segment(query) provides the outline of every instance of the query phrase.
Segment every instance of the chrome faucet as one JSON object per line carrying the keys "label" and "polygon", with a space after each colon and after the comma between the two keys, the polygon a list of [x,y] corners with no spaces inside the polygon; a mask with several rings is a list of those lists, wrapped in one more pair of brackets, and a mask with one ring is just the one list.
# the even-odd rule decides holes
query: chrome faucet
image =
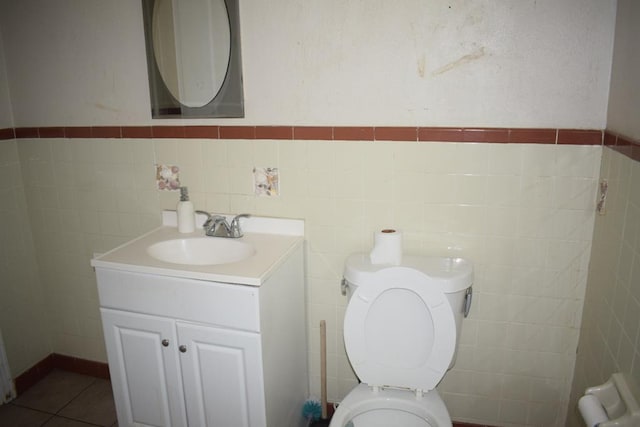
{"label": "chrome faucet", "polygon": [[196,211],[196,212],[207,216],[207,220],[204,222],[203,227],[207,236],[229,238],[239,238],[243,236],[243,233],[240,226],[240,219],[250,217],[250,214],[240,214],[235,216],[231,222],[231,224],[228,223],[226,217],[218,215],[211,215],[210,213],[203,211]]}

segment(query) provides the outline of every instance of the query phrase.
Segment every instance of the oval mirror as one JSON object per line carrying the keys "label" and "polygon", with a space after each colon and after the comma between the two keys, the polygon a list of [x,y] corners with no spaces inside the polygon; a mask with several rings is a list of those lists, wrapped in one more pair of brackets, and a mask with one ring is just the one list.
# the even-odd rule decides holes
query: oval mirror
{"label": "oval mirror", "polygon": [[224,0],[156,0],[153,8],[152,29],[153,51],[161,77],[172,96],[182,104],[188,107],[202,107],[211,102],[219,92],[225,80],[229,65],[231,49],[231,33],[228,12]]}
{"label": "oval mirror", "polygon": [[189,118],[230,117],[244,117],[244,105],[242,73],[240,29],[240,18],[238,0],[142,0],[151,114],[154,119],[182,117]]}

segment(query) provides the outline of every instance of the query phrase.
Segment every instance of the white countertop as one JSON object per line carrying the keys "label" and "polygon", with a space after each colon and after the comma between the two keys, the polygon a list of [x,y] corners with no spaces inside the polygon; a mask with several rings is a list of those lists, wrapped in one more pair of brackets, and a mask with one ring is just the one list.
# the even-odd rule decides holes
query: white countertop
{"label": "white countertop", "polygon": [[[176,226],[164,225],[91,260],[91,265],[96,268],[102,268],[211,281],[256,286],[262,285],[276,268],[303,242],[304,226],[301,220],[292,220],[252,217],[242,221],[245,231],[244,237],[235,240],[245,242],[254,246],[256,253],[247,259],[234,263],[215,265],[186,265],[163,262],[152,257],[147,253],[147,248],[154,243],[175,239],[200,238],[206,236],[201,228],[192,233],[179,233]],[[170,212],[169,219],[164,220],[164,224],[172,224]],[[267,226],[263,232],[258,232],[263,225]],[[222,239],[217,237],[206,237],[213,239]],[[278,234],[269,233],[275,230]]]}

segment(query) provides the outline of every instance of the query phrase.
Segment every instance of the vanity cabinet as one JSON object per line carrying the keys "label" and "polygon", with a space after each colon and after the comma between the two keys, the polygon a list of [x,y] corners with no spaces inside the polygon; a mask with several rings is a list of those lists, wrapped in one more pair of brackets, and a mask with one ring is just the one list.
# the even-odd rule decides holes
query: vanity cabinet
{"label": "vanity cabinet", "polygon": [[165,426],[173,426],[186,425],[186,411],[184,405],[184,396],[181,381],[180,361],[176,346],[177,338],[174,321],[166,318],[148,316],[117,310],[101,309],[101,313],[109,362],[109,367],[117,410],[119,423],[124,425]]}
{"label": "vanity cabinet", "polygon": [[301,413],[304,402],[308,395],[308,379],[305,329],[304,287],[302,245],[298,245],[265,279],[259,286],[228,283],[110,268],[106,265],[96,266],[102,321],[119,426],[234,427],[300,426],[304,424]]}
{"label": "vanity cabinet", "polygon": [[111,373],[117,388],[117,404],[127,423],[155,426],[174,426],[187,425],[202,426],[230,426],[247,427],[255,425],[265,425],[264,396],[262,384],[260,334],[238,331],[118,310],[101,309]]}

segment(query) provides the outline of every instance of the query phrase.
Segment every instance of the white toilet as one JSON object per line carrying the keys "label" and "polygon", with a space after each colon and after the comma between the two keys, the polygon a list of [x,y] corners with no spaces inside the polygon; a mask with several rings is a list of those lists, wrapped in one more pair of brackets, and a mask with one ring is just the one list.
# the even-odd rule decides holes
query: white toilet
{"label": "white toilet", "polygon": [[457,258],[403,256],[401,266],[372,265],[368,254],[353,254],[346,261],[343,284],[349,297],[344,323],[344,342],[351,365],[362,383],[355,387],[340,403],[330,423],[330,427],[376,427],[381,426],[424,427],[451,427],[452,423],[446,407],[435,388],[450,367],[454,364],[462,319],[468,312],[471,302],[471,287],[473,280],[473,268],[470,262]]}

